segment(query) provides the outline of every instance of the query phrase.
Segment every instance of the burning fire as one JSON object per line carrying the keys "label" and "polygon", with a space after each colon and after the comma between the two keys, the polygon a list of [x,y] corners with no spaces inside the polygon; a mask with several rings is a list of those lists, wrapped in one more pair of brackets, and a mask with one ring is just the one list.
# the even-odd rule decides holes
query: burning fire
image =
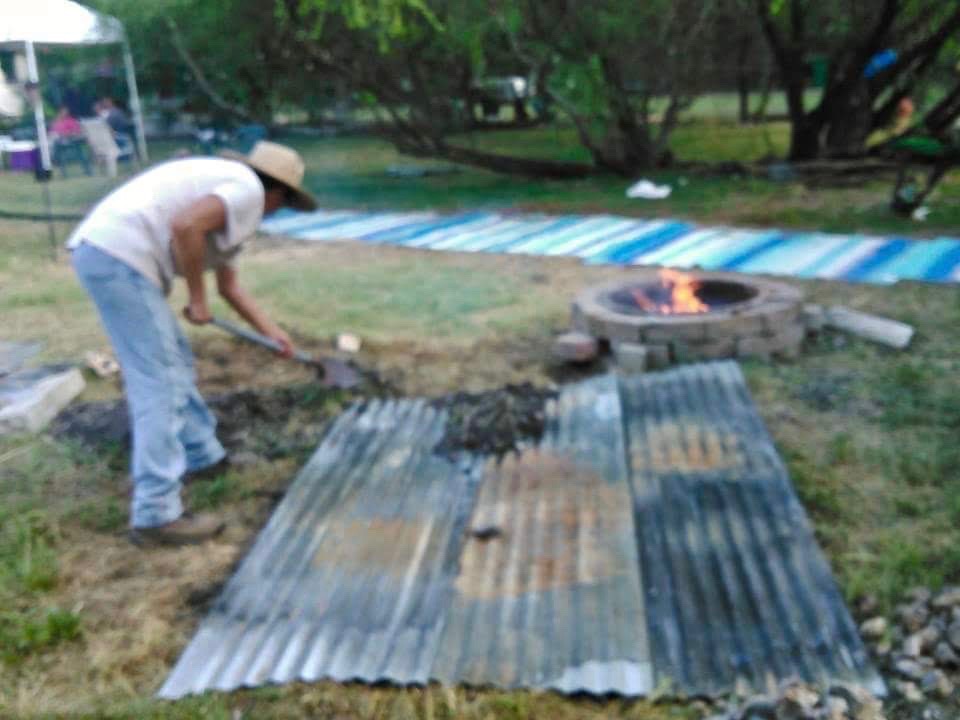
{"label": "burning fire", "polygon": [[669,269],[663,269],[658,272],[661,282],[661,286],[670,302],[663,302],[664,298],[661,293],[657,293],[658,297],[654,298],[649,296],[641,289],[634,289],[632,293],[637,305],[646,312],[666,314],[687,313],[703,313],[708,312],[709,306],[701,301],[696,294],[699,285],[696,279],[691,275]]}

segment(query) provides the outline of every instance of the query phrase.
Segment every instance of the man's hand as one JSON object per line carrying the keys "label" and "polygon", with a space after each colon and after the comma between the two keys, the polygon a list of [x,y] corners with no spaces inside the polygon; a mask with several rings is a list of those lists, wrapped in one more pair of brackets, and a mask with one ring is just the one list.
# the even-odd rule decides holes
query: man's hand
{"label": "man's hand", "polygon": [[213,318],[205,301],[199,302],[192,302],[183,308],[183,316],[191,323],[197,325],[203,325],[209,323]]}
{"label": "man's hand", "polygon": [[294,349],[292,341],[288,334],[278,327],[274,327],[265,335],[276,342],[281,346],[281,350],[277,353],[282,357],[288,359],[292,358],[294,354]]}

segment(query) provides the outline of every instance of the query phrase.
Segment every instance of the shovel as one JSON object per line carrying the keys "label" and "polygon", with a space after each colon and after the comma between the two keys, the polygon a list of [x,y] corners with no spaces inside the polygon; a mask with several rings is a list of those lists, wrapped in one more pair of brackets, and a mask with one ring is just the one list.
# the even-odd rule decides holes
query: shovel
{"label": "shovel", "polygon": [[[316,359],[300,350],[294,350],[293,359],[309,366],[316,368],[322,380],[322,384],[329,387],[344,389],[356,387],[360,383],[360,378],[357,372],[345,362],[332,358],[326,358]],[[276,341],[253,331],[224,320],[213,318],[210,323],[235,336],[269,349],[279,352],[282,348]]]}

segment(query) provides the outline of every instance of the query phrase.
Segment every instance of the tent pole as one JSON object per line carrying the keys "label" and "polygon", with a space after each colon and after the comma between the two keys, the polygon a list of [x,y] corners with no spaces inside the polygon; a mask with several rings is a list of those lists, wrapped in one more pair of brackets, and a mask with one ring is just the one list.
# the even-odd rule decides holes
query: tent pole
{"label": "tent pole", "polygon": [[137,143],[141,162],[147,163],[148,158],[141,104],[136,80],[134,62],[128,42],[124,36],[123,45],[123,53],[130,99],[130,103],[134,118]]}
{"label": "tent pole", "polygon": [[42,98],[39,87],[39,74],[33,41],[25,41],[28,78],[31,87],[30,96],[33,105],[41,157],[41,166],[44,171],[51,171],[51,159],[49,143],[45,121]]}
{"label": "tent pole", "polygon": [[39,74],[34,45],[33,41],[25,41],[28,78],[30,86],[29,96],[33,105],[39,145],[41,166],[36,173],[37,178],[44,186],[44,194],[48,220],[48,230],[52,251],[55,259],[57,254],[56,238],[52,212],[52,204],[49,183],[52,173],[52,167],[49,143],[45,121],[42,95],[40,91]]}

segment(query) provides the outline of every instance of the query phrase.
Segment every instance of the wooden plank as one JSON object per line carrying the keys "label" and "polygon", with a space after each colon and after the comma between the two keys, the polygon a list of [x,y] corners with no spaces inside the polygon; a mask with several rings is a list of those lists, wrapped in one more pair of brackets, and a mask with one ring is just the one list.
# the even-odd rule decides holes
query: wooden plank
{"label": "wooden plank", "polygon": [[840,306],[833,306],[828,309],[826,320],[827,325],[894,348],[903,349],[909,345],[914,333],[914,328],[907,324],[881,317],[864,313]]}

